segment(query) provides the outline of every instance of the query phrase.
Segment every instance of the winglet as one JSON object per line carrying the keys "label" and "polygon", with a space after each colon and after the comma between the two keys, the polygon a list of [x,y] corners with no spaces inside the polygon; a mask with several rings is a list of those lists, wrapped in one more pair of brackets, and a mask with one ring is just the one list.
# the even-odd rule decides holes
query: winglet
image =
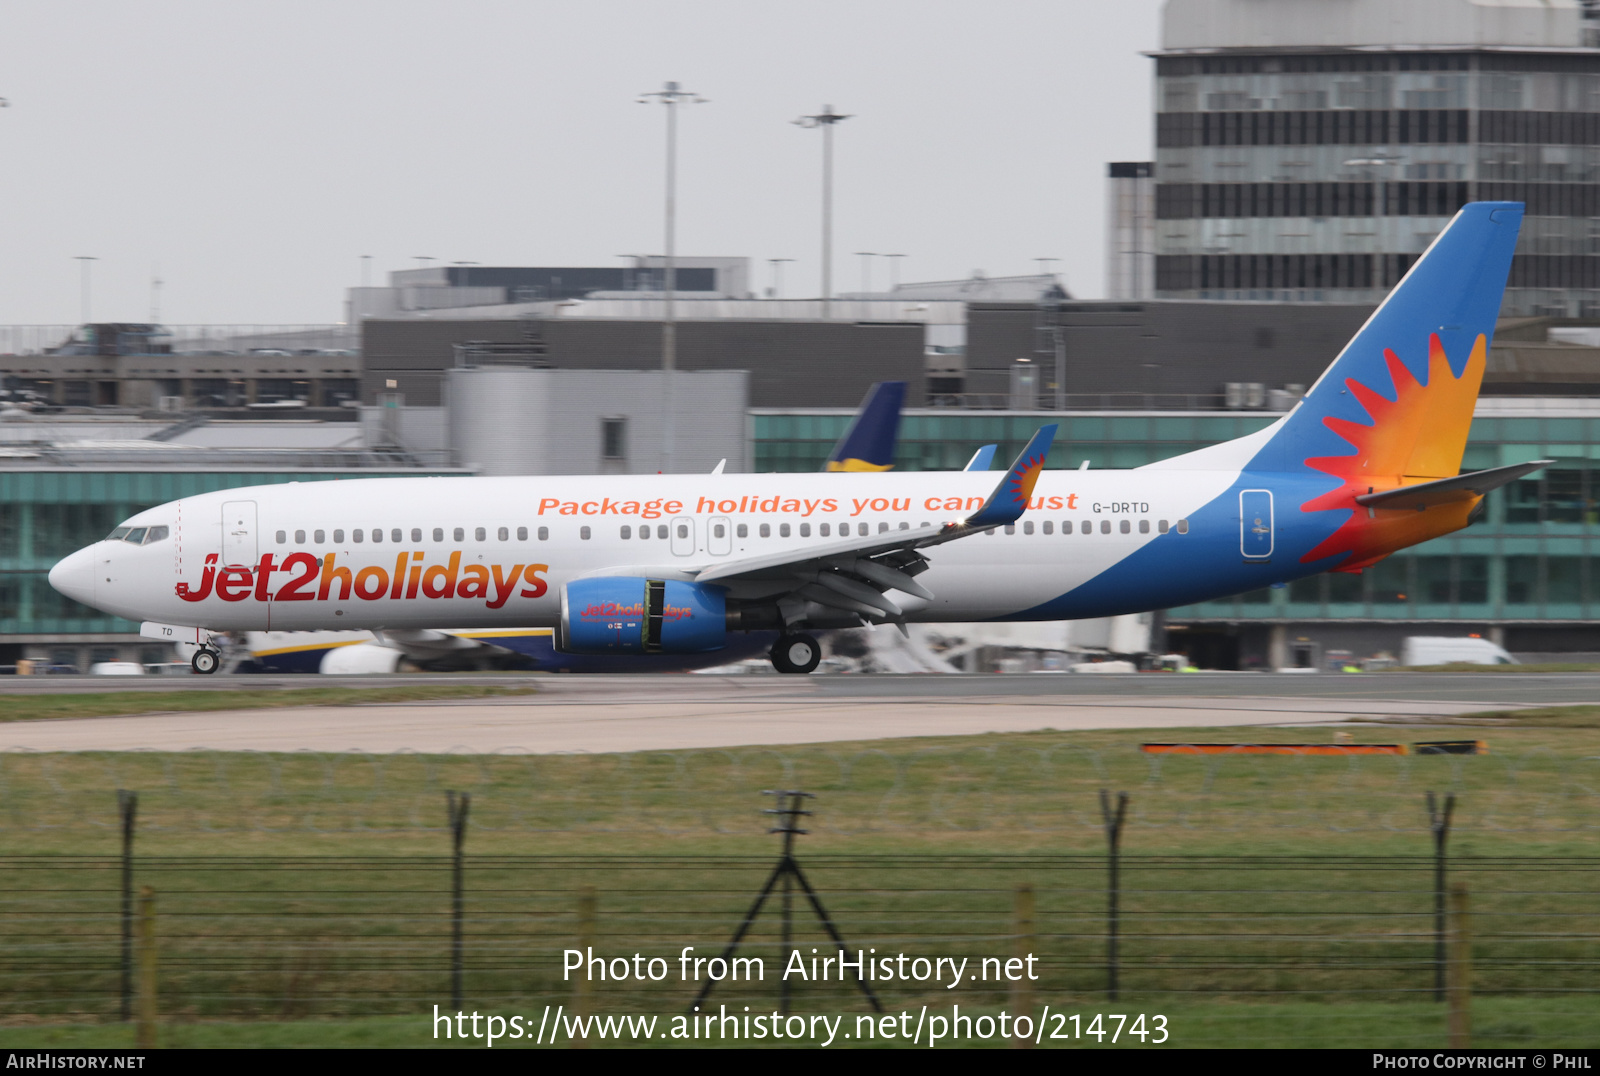
{"label": "winglet", "polygon": [[1027,508],[1035,485],[1058,428],[1056,424],[1048,424],[1040,427],[1003,477],[984,505],[974,514],[962,522],[964,527],[981,529],[1014,523]]}
{"label": "winglet", "polygon": [[994,444],[989,444],[981,447],[977,450],[962,470],[966,471],[986,471],[990,469],[998,446]]}

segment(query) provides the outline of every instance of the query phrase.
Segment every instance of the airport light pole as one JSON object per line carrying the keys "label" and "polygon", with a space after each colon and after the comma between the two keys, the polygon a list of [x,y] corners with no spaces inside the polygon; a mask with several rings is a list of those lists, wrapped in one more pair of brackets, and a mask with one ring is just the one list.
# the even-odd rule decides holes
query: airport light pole
{"label": "airport light pole", "polygon": [[773,293],[775,298],[783,299],[782,272],[783,264],[795,261],[790,258],[774,258],[768,260],[773,268]]}
{"label": "airport light pole", "polygon": [[366,288],[370,286],[370,268],[373,255],[368,254],[359,255],[361,266],[361,271],[360,275],[362,288]]}
{"label": "airport light pole", "polygon": [[705,103],[706,99],[684,89],[676,81],[667,81],[662,90],[640,94],[637,103],[648,104],[653,99],[665,105],[667,121],[664,246],[662,360],[664,405],[662,457],[662,472],[670,472],[673,466],[675,427],[673,382],[676,369],[675,277],[676,160],[677,112],[679,105]]}
{"label": "airport light pole", "polygon": [[823,316],[828,317],[831,312],[832,177],[832,149],[833,127],[851,116],[835,113],[832,105],[824,105],[820,113],[801,117],[793,121],[796,125],[806,128],[821,128],[823,132],[823,192],[822,215],[822,300]]}
{"label": "airport light pole", "polygon": [[862,260],[862,291],[864,296],[870,293],[871,268],[870,259],[879,255],[874,252],[855,252]]}
{"label": "airport light pole", "polygon": [[80,276],[80,314],[81,324],[89,324],[91,320],[91,264],[99,259],[94,256],[75,256],[74,260],[79,260],[81,269]]}
{"label": "airport light pole", "polygon": [[882,256],[889,260],[890,272],[890,291],[892,292],[897,289],[899,281],[898,259],[903,259],[907,255],[899,253],[883,254]]}

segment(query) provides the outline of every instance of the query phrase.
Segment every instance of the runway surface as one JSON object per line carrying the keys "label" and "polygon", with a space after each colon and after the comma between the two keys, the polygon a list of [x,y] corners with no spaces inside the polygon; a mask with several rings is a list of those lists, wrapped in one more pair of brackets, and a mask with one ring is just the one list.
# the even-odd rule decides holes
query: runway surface
{"label": "runway surface", "polygon": [[[1600,701],[1600,675],[1430,674],[1332,675],[1193,674],[1160,676],[885,676],[857,677],[695,676],[577,677],[451,676],[449,683],[532,684],[537,695],[456,701],[163,714],[0,724],[0,750],[180,750],[200,748],[267,751],[596,752],[705,748],[1041,730],[1132,729],[1168,730],[1242,726],[1304,726],[1379,719],[1419,719],[1501,708]],[[419,682],[417,677],[254,677],[158,677],[136,682],[58,678],[0,683],[0,707],[6,694],[38,691],[218,689],[275,690],[285,687],[376,686]]]}

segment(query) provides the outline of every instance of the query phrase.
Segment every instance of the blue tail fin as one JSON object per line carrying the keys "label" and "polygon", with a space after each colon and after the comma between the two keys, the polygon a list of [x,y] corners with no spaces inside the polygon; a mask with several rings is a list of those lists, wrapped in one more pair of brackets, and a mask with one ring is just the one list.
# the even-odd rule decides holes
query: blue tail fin
{"label": "blue tail fin", "polygon": [[831,472],[846,471],[886,471],[892,469],[906,383],[902,381],[887,381],[874,384],[863,401],[854,419],[827,459],[824,470]]}
{"label": "blue tail fin", "polygon": [[1307,467],[1354,482],[1390,477],[1447,477],[1457,474],[1524,212],[1521,202],[1478,202],[1462,208],[1290,414],[1274,427],[1245,466],[1252,469],[1296,471]]}

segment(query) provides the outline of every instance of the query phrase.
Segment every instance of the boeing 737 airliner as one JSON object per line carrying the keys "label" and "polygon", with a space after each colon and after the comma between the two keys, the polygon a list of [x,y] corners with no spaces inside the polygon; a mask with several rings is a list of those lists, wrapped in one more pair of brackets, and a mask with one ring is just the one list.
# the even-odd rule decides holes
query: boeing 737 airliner
{"label": "boeing 737 airliner", "polygon": [[731,632],[779,631],[770,656],[779,672],[810,672],[821,653],[807,629],[944,621],[1073,619],[1136,612],[1211,599],[1330,570],[1359,571],[1395,551],[1466,527],[1486,492],[1544,465],[1532,462],[1462,476],[1458,472],[1522,215],[1520,203],[1472,203],[1462,209],[1295,408],[1259,433],[1130,471],[1044,471],[1055,427],[1043,426],[996,485],[986,472],[381,479],[256,487],[186,498],[142,512],[51,570],[52,585],[81,602],[141,621],[147,636],[198,643],[195,670],[215,670],[214,632],[263,630],[551,627],[564,654],[701,654],[725,647]]}

